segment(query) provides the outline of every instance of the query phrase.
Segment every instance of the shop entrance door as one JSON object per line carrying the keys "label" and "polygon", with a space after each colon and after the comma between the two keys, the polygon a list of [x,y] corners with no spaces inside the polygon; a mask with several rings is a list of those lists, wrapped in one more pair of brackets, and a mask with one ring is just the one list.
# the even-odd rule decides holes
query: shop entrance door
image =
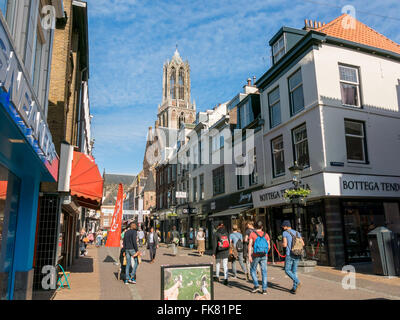
{"label": "shop entrance door", "polygon": [[347,263],[356,262],[370,261],[371,257],[368,243],[367,234],[377,227],[386,225],[385,224],[384,208],[382,202],[343,202],[343,210],[345,245],[345,254]]}
{"label": "shop entrance door", "polygon": [[271,207],[272,213],[272,217],[271,222],[272,234],[271,236],[274,241],[281,241],[282,231],[281,225],[284,220],[289,220],[293,229],[296,226],[295,221],[295,214],[292,206],[284,206],[286,207],[272,208]]}

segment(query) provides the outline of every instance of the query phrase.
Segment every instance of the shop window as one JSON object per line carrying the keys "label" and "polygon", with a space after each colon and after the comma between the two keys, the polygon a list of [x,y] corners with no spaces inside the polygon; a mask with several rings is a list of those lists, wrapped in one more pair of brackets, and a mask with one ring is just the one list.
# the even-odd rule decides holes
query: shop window
{"label": "shop window", "polygon": [[[14,252],[15,248],[15,238],[17,223],[18,208],[20,188],[20,180],[7,169],[0,165],[0,273],[5,277],[5,281],[0,282],[0,299],[10,299],[9,295],[11,288],[11,282]],[[1,287],[3,286],[8,286],[5,288]]]}
{"label": "shop window", "polygon": [[341,96],[342,100],[342,104],[347,106],[360,107],[360,99],[359,76],[359,72],[358,68],[347,66],[339,65],[340,82]]}
{"label": "shop window", "polygon": [[292,131],[293,142],[294,146],[294,158],[298,163],[300,165],[304,167],[309,167],[309,161],[308,140],[306,126],[305,124],[297,128]]}
{"label": "shop window", "polygon": [[384,206],[379,202],[343,202],[344,218],[345,251],[346,257],[348,262],[353,262],[370,261],[371,259],[367,235],[371,231],[380,226],[385,226]]}
{"label": "shop window", "polygon": [[349,120],[345,120],[345,136],[346,140],[347,160],[350,162],[356,162],[365,163],[367,162],[366,151],[365,128],[365,124],[362,122]]}

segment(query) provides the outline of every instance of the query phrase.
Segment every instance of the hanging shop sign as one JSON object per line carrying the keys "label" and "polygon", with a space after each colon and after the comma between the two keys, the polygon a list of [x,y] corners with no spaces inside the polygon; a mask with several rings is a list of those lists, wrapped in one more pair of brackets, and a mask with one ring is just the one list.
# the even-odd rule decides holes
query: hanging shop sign
{"label": "hanging shop sign", "polygon": [[[31,82],[17,56],[10,41],[2,19],[0,19],[0,86],[5,93],[1,95],[0,101],[17,125],[39,157],[43,162],[57,182],[58,164],[58,157],[52,140],[52,136],[49,129],[44,115],[31,86]],[[51,167],[57,163],[57,168]]]}

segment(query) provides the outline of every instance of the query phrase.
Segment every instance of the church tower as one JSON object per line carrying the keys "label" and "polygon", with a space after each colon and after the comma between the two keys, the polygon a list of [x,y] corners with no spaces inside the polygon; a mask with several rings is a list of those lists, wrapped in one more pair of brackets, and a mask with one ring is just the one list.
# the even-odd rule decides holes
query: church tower
{"label": "church tower", "polygon": [[182,123],[194,123],[196,116],[196,107],[195,102],[191,102],[190,69],[188,61],[183,62],[177,48],[171,60],[164,63],[163,72],[163,90],[162,103],[158,107],[158,112],[157,116],[156,127],[163,127],[173,129],[179,129]]}

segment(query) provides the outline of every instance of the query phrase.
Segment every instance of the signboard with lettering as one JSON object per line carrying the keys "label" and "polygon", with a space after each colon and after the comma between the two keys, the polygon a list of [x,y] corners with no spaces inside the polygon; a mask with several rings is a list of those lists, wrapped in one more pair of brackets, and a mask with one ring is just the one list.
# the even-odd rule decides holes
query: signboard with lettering
{"label": "signboard with lettering", "polygon": [[358,196],[381,197],[400,197],[400,178],[396,177],[371,176],[367,175],[354,175],[342,174],[324,173],[324,180],[326,195]]}
{"label": "signboard with lettering", "polygon": [[[301,187],[312,191],[307,199],[317,198],[323,196],[343,196],[366,197],[400,197],[400,178],[396,177],[389,177],[362,175],[352,175],[336,173],[323,173],[301,179],[302,183]],[[254,208],[265,207],[273,205],[283,204],[287,203],[284,197],[285,190],[293,188],[293,182],[288,182],[283,184],[257,191],[252,193]]]}
{"label": "signboard with lettering", "polygon": [[40,106],[32,88],[30,77],[26,75],[10,41],[2,19],[0,21],[0,86],[3,91],[0,96],[1,103],[11,117],[15,122],[35,152],[42,161],[55,180],[57,181],[58,165],[58,156],[52,141],[52,137],[43,112],[42,106]]}

